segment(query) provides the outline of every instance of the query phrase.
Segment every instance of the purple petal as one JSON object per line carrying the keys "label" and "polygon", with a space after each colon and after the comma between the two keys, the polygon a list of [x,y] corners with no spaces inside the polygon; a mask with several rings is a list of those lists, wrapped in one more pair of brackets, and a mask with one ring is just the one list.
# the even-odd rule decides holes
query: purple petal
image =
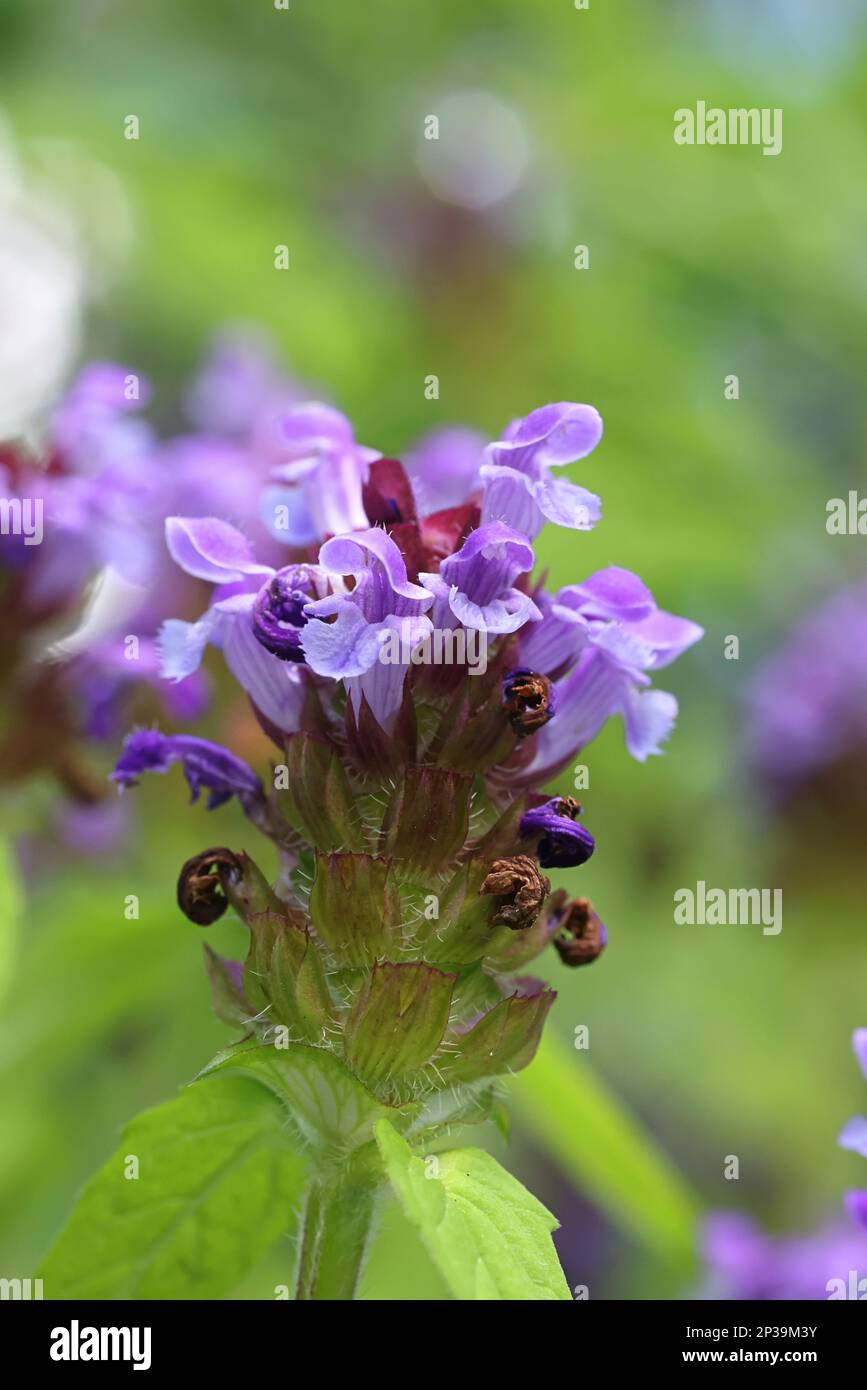
{"label": "purple petal", "polygon": [[646,617],[630,624],[630,631],[652,649],[651,669],[660,669],[670,664],[704,635],[704,631],[698,624],[657,609]]}
{"label": "purple petal", "polygon": [[859,1066],[863,1075],[867,1080],[867,1028],[859,1028],[854,1030],[853,1035],[853,1049]]}
{"label": "purple petal", "polygon": [[208,809],[214,809],[236,794],[244,806],[261,797],[263,789],[258,778],[249,766],[225,748],[207,740],[188,735],[166,735],[157,730],[139,730],[128,736],[111,778],[125,788],[136,785],[143,772],[166,773],[174,762],[181,762],[195,802],[203,788],[209,792]]}
{"label": "purple petal", "polygon": [[228,523],[213,517],[201,518],[168,517],[165,524],[167,545],[172,557],[180,567],[193,576],[218,584],[239,580],[248,575],[273,573],[270,567],[257,564],[253,558],[249,540]]}
{"label": "purple petal", "polygon": [[566,665],[572,665],[578,658],[588,639],[588,624],[583,615],[561,602],[566,591],[562,589],[556,598],[544,593],[536,594],[536,602],[542,614],[542,621],[529,625],[521,635],[519,651],[522,664],[542,674],[550,675]]}
{"label": "purple petal", "polygon": [[623,568],[611,565],[594,573],[581,583],[563,588],[558,596],[558,602],[580,610],[588,618],[614,619],[635,622],[653,613],[656,607],[653,596],[637,575]]}
{"label": "purple petal", "polygon": [[510,463],[519,469],[537,464],[553,466],[561,466],[583,458],[593,450],[601,439],[603,428],[601,416],[592,406],[567,402],[561,402],[536,409],[523,419],[514,422],[508,427],[503,440],[491,446],[493,462]]}
{"label": "purple petal", "polygon": [[181,681],[188,677],[199,668],[205,649],[213,639],[219,620],[219,612],[212,607],[196,623],[175,619],[168,619],[161,626],[158,638],[162,675],[166,680]]}
{"label": "purple petal", "polygon": [[411,480],[419,511],[422,515],[464,504],[480,487],[479,471],[486,441],[483,435],[472,430],[446,427],[426,434],[404,458],[404,465]]}
{"label": "purple petal", "polygon": [[839,1135],[838,1144],[843,1148],[858,1153],[863,1157],[867,1158],[867,1117],[857,1115],[848,1121]]}
{"label": "purple petal", "polygon": [[358,583],[352,595],[370,621],[380,621],[390,613],[409,612],[394,599],[403,599],[421,607],[429,607],[433,597],[430,591],[408,580],[405,562],[397,544],[381,528],[372,528],[346,536],[337,536],[326,542],[320,549],[319,561],[322,567],[334,575],[352,575]]}
{"label": "purple petal", "polygon": [[561,798],[554,798],[539,806],[531,809],[522,816],[520,822],[520,833],[524,836],[542,835],[537,851],[541,866],[545,868],[564,868],[580,866],[590,858],[595,848],[595,838],[572,817],[578,813],[573,804]]}
{"label": "purple petal", "polygon": [[460,551],[441,562],[438,576],[423,574],[420,579],[442,596],[443,585],[448,586],[448,605],[454,615],[464,626],[494,633],[514,632],[527,622],[540,620],[542,615],[530,596],[512,587],[517,576],[532,569],[534,558],[533,548],[525,536],[498,522],[484,524],[470,534]]}
{"label": "purple petal", "polygon": [[845,1204],[847,1212],[854,1221],[867,1230],[867,1190],[849,1190],[845,1195]]}
{"label": "purple petal", "polygon": [[532,478],[516,469],[491,463],[484,463],[479,471],[485,486],[481,515],[482,524],[501,522],[532,539],[539,533],[544,523],[544,516],[536,500],[534,482]]}
{"label": "purple petal", "polygon": [[627,750],[638,761],[645,761],[648,756],[662,753],[661,745],[672,731],[678,711],[678,704],[675,696],[667,692],[655,690],[640,691],[631,687],[625,694],[622,713],[624,718]]}
{"label": "purple petal", "polygon": [[545,518],[553,523],[567,528],[585,531],[592,529],[601,518],[601,502],[599,497],[584,488],[564,480],[545,477],[534,482],[534,498]]}
{"label": "purple petal", "polygon": [[297,732],[307,687],[302,667],[282,661],[266,650],[255,637],[249,610],[229,615],[221,626],[221,642],[225,659],[232,674],[248,695],[255,706],[273,726],[285,732]]}

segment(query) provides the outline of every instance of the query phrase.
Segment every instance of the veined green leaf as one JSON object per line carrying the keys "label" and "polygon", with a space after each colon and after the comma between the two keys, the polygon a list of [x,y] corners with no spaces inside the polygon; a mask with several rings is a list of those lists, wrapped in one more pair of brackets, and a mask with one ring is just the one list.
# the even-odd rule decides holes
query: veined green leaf
{"label": "veined green leaf", "polygon": [[219,1076],[186,1088],[178,1097],[137,1117],[126,1128],[119,1148],[85,1187],[67,1225],[39,1270],[48,1299],[214,1299],[226,1295],[279,1237],[293,1228],[306,1180],[307,1160],[291,1141],[282,1104],[263,1087],[237,1076]]}
{"label": "veined green leaf", "polygon": [[693,1258],[698,1201],[687,1183],[651,1137],[606,1088],[582,1054],[572,1052],[550,1035],[544,1035],[533,1063],[510,1082],[509,1091],[525,1127],[587,1195],[617,1224],[659,1256],[687,1267]]}
{"label": "veined green leaf", "polygon": [[376,1137],[386,1172],[407,1217],[413,1223],[455,1298],[465,1300],[569,1300],[570,1294],[550,1236],[558,1223],[544,1207],[488,1154],[477,1148],[457,1149],[425,1159],[413,1155],[408,1145],[385,1120],[376,1124]]}
{"label": "veined green leaf", "polygon": [[239,1072],[256,1080],[284,1101],[305,1141],[313,1148],[346,1152],[373,1139],[373,1123],[380,1118],[389,1118],[398,1125],[415,1114],[417,1107],[410,1106],[397,1110],[383,1105],[346,1067],[338,1058],[323,1049],[302,1044],[290,1044],[285,1049],[270,1045],[242,1044],[216,1056],[200,1075],[206,1076],[217,1070]]}

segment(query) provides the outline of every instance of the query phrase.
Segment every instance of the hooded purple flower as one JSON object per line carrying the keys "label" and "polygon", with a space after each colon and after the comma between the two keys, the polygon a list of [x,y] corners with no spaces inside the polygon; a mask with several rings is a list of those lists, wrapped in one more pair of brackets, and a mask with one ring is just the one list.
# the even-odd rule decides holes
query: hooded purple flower
{"label": "hooded purple flower", "polygon": [[305,546],[329,536],[366,528],[369,523],[363,506],[362,493],[370,463],[381,456],[380,452],[357,444],[347,418],[330,406],[314,402],[294,407],[281,418],[283,460],[272,471],[274,485],[267,488],[262,498],[262,518],[275,538],[293,546]]}
{"label": "hooded purple flower", "polygon": [[544,619],[522,633],[520,648],[521,663],[543,674],[558,675],[553,686],[558,716],[542,729],[533,743],[533,761],[521,768],[519,778],[527,784],[545,782],[596,736],[609,717],[618,713],[625,720],[627,749],[639,762],[660,751],[660,745],[670,732],[677,713],[676,697],[666,692],[647,689],[651,672],[667,666],[704,634],[699,626],[658,609],[649,591],[633,573],[613,566],[593,574],[581,584],[567,587],[554,597],[536,595]]}
{"label": "hooded purple flower", "polygon": [[547,520],[572,529],[590,530],[599,518],[602,510],[599,498],[582,487],[552,476],[550,470],[586,457],[598,444],[602,434],[602,421],[597,411],[589,405],[561,402],[536,409],[524,418],[512,422],[501,439],[488,446],[480,473],[485,485],[482,521],[501,521],[533,540]]}
{"label": "hooded purple flower", "polygon": [[122,753],[110,778],[125,788],[136,785],[141,775],[146,772],[166,773],[175,762],[181,762],[192,794],[190,799],[196,802],[202,789],[209,792],[207,809],[212,810],[236,795],[245,809],[263,796],[262,784],[250,767],[228,750],[205,739],[186,735],[166,735],[157,730],[139,730],[129,735],[124,742]]}
{"label": "hooded purple flower", "polygon": [[[403,662],[383,661],[385,640],[396,631],[410,650],[429,634],[432,624],[423,614],[433,601],[432,591],[408,580],[404,559],[397,545],[382,529],[373,528],[329,540],[320,548],[319,561],[322,569],[332,576],[335,592],[306,606],[308,621],[301,634],[301,646],[308,665],[316,674],[344,682],[357,717],[365,698],[379,724],[389,730],[400,707],[408,666]],[[342,582],[347,575],[354,581],[350,588]]]}
{"label": "hooded purple flower", "polygon": [[[844,1148],[867,1158],[867,1116],[856,1116],[847,1122],[840,1135],[838,1142]],[[867,1190],[851,1190],[846,1195],[846,1205],[851,1217],[867,1230]],[[867,1027],[854,1030],[853,1039],[853,1048],[863,1075],[867,1080]]]}
{"label": "hooded purple flower", "polygon": [[459,551],[441,562],[438,574],[423,573],[418,577],[436,597],[431,616],[435,628],[449,628],[459,624],[493,634],[513,633],[526,623],[539,621],[543,615],[531,598],[513,586],[518,575],[530,571],[534,563],[533,549],[526,537],[502,523],[492,522],[478,528],[471,533]]}
{"label": "hooded purple flower", "polygon": [[520,834],[525,837],[542,835],[537,847],[539,862],[543,868],[567,868],[580,866],[590,858],[595,848],[595,838],[574,819],[582,812],[580,806],[571,798],[554,798],[524,813],[520,821]]}
{"label": "hooded purple flower", "polygon": [[[315,566],[291,566],[279,572],[254,560],[248,540],[231,525],[213,518],[196,519],[169,517],[166,523],[166,541],[173,559],[188,573],[218,585],[211,608],[195,623],[172,619],[163,623],[159,637],[164,677],[179,682],[196,670],[209,643],[221,648],[230,671],[260,712],[275,727],[287,732],[295,731],[304,698],[304,681],[295,663],[299,660],[296,622],[303,621],[303,604],[295,603],[290,614],[280,595],[307,591],[312,598],[325,592],[323,573]],[[283,652],[277,656],[274,649],[282,644]]]}

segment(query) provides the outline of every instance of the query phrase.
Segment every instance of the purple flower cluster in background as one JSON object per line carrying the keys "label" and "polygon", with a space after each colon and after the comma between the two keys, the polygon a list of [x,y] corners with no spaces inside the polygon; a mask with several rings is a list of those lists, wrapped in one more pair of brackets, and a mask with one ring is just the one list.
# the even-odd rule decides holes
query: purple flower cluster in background
{"label": "purple flower cluster in background", "polygon": [[[811,1300],[867,1297],[867,1188],[847,1191],[844,1204],[851,1220],[849,1225],[837,1221],[807,1235],[770,1237],[744,1212],[717,1212],[704,1223],[703,1248],[706,1272],[702,1293],[706,1298],[744,1300]],[[841,1147],[867,1158],[867,1116],[856,1116],[845,1124],[838,1141]],[[853,1049],[863,1075],[867,1081],[867,1027],[854,1030]]]}

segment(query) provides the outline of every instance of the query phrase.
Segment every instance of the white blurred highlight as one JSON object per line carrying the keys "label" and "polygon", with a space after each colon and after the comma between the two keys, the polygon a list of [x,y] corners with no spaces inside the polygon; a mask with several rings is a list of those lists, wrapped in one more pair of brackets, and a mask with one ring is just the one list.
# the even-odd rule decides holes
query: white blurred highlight
{"label": "white blurred highlight", "polygon": [[482,210],[505,200],[520,186],[529,162],[530,148],[524,124],[516,111],[491,93],[481,90],[458,90],[429,105],[429,114],[437,117],[439,124],[438,139],[421,138],[416,160],[421,174],[430,188],[440,199],[461,207]]}

